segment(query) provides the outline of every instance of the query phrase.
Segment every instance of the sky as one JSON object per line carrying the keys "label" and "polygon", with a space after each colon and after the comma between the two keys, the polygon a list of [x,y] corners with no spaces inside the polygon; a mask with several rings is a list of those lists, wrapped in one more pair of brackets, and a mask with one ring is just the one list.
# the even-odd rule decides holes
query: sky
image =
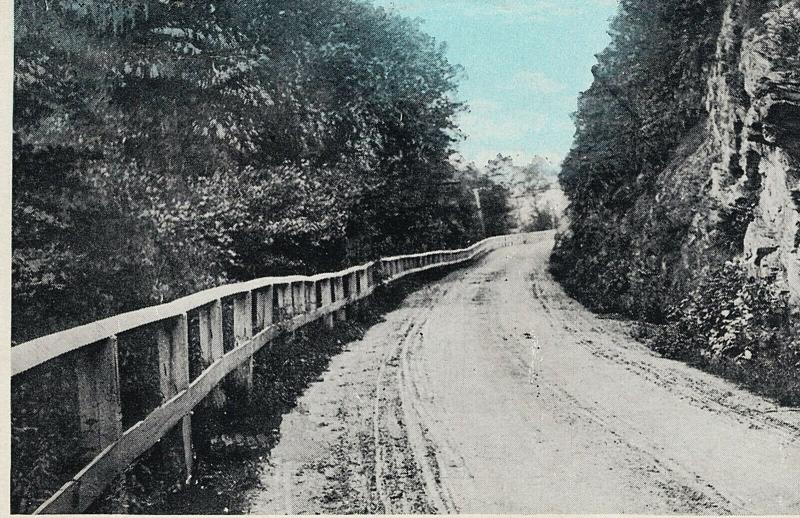
{"label": "sky", "polygon": [[449,62],[465,67],[457,97],[469,104],[471,111],[460,116],[460,126],[469,138],[456,147],[465,159],[482,165],[499,153],[513,156],[516,164],[523,165],[535,155],[546,157],[558,164],[569,151],[575,129],[570,116],[576,109],[577,95],[591,84],[591,67],[595,62],[595,57],[609,42],[607,31],[610,19],[616,11],[618,0],[373,0],[375,4],[422,21],[421,29],[447,45]]}

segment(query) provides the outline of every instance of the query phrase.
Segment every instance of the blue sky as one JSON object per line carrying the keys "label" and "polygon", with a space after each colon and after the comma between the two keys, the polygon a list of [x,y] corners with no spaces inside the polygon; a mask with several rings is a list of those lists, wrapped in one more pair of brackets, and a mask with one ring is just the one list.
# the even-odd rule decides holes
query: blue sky
{"label": "blue sky", "polygon": [[460,125],[469,138],[458,146],[464,158],[483,164],[498,153],[514,156],[516,164],[524,163],[534,155],[543,155],[558,163],[570,148],[574,129],[570,115],[576,108],[577,95],[591,84],[591,67],[595,62],[594,55],[603,49],[609,41],[607,34],[608,22],[617,10],[617,0],[373,0],[375,4],[421,20],[424,31],[447,44],[449,61],[465,67],[458,98],[469,103],[472,111],[461,116]]}

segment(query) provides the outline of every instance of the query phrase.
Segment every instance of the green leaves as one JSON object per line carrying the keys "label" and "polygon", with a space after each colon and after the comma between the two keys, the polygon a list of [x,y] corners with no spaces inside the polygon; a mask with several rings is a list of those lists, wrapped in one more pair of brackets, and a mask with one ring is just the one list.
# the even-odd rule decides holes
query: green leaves
{"label": "green leaves", "polygon": [[[564,162],[560,178],[562,186],[570,201],[568,212],[572,233],[560,240],[553,257],[559,274],[572,291],[598,309],[631,313],[638,317],[658,321],[664,318],[663,305],[673,287],[672,271],[685,234],[680,231],[693,217],[692,192],[685,193],[687,209],[665,204],[655,196],[665,181],[661,177],[670,161],[684,155],[679,146],[690,147],[689,134],[701,142],[702,136],[696,129],[706,115],[704,98],[709,70],[715,59],[715,44],[720,31],[723,1],[671,0],[648,2],[640,0],[622,0],[618,15],[611,25],[612,42],[598,57],[598,63],[592,70],[595,79],[590,89],[581,94],[575,119],[577,130],[573,147]],[[651,255],[663,260],[658,269],[646,263]]]}
{"label": "green leaves", "polygon": [[[423,249],[443,244],[436,231],[446,228],[447,244],[465,245],[474,211],[446,186],[455,173],[449,159],[453,118],[461,106],[451,100],[459,70],[448,63],[440,46],[411,22],[354,0],[245,0],[235,3],[92,0],[58,0],[51,2],[16,2],[15,151],[14,164],[15,338],[30,337],[115,312],[173,298],[226,280],[333,268],[386,253]],[[58,291],[60,299],[47,308],[50,320],[43,323],[41,295]],[[113,302],[99,308],[92,300],[102,295]],[[59,311],[59,304],[73,306],[75,311]]]}

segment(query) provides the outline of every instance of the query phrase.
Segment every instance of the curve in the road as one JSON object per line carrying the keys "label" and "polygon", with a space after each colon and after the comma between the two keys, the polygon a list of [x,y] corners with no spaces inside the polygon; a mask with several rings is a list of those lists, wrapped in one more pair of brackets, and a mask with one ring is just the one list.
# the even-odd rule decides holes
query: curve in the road
{"label": "curve in the road", "polygon": [[471,513],[798,513],[800,509],[800,415],[681,363],[660,358],[631,338],[624,323],[598,318],[567,297],[546,271],[553,233],[543,233],[539,243],[497,250],[470,268],[457,271],[409,296],[405,303],[332,362],[329,372],[302,397],[298,409],[283,420],[281,439],[264,471],[262,487],[252,495],[254,513],[314,512]]}

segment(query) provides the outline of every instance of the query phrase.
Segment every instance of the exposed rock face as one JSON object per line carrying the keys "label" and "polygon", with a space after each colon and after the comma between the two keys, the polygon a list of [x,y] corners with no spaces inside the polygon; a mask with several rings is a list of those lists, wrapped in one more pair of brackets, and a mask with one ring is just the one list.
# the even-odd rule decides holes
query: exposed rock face
{"label": "exposed rock face", "polygon": [[686,266],[703,256],[707,259],[720,244],[720,227],[739,225],[744,233],[741,244],[734,242],[740,257],[752,273],[774,284],[789,294],[794,304],[800,306],[800,140],[800,49],[797,42],[800,37],[800,1],[766,3],[746,0],[729,0],[718,43],[714,69],[710,75],[706,99],[709,116],[705,135],[694,153],[679,166],[678,177],[694,176],[699,163],[711,161],[704,195],[707,210],[698,208],[683,252]]}

